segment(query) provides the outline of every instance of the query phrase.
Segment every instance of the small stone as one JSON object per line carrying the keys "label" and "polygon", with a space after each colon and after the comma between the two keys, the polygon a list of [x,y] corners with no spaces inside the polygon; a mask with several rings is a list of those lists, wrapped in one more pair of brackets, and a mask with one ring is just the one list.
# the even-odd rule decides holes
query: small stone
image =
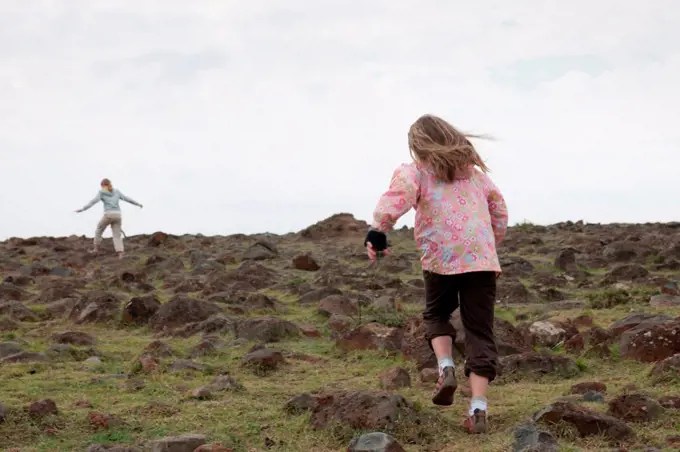
{"label": "small stone", "polygon": [[393,311],[395,308],[395,299],[390,296],[382,296],[374,300],[372,304],[374,309],[380,311]]}
{"label": "small stone", "polygon": [[146,296],[132,298],[125,306],[123,310],[123,319],[126,323],[147,324],[153,315],[157,312],[161,305],[157,298],[153,295],[144,295]]}
{"label": "small stone", "polygon": [[680,409],[680,396],[663,396],[658,400],[661,406],[668,409]]}
{"label": "small stone", "polygon": [[680,374],[680,353],[672,356],[656,363],[650,373],[655,379],[667,379],[672,380],[677,378]]}
{"label": "small stone", "polygon": [[406,452],[404,448],[390,435],[380,432],[373,432],[371,433],[367,433],[353,439],[350,443],[347,452]]}
{"label": "small stone", "polygon": [[388,352],[394,352],[401,351],[403,341],[404,333],[403,329],[399,328],[386,326],[376,322],[366,324],[362,325],[348,332],[336,341],[336,345],[341,351],[364,350],[382,350]]}
{"label": "small stone", "polygon": [[566,330],[548,321],[536,321],[529,326],[529,331],[538,345],[549,347],[554,347],[564,339],[566,334]]}
{"label": "small stone", "polygon": [[88,447],[87,452],[141,452],[140,448],[123,446],[109,445],[93,444]]}
{"label": "small stone", "polygon": [[96,342],[95,338],[88,334],[83,332],[75,331],[66,331],[53,334],[51,340],[55,343],[62,344],[66,344],[80,346],[93,346]]}
{"label": "small stone", "polygon": [[214,391],[242,391],[245,389],[244,386],[237,381],[232,377],[228,375],[217,375],[210,384],[209,388]]}
{"label": "small stone", "polygon": [[178,359],[169,367],[168,371],[172,373],[187,371],[196,371],[200,372],[204,371],[206,367],[202,364],[194,362],[190,360]]}
{"label": "small stone", "polygon": [[593,324],[593,319],[591,316],[585,315],[581,315],[573,319],[572,324],[577,327],[592,326]]}
{"label": "small stone", "polygon": [[604,403],[605,399],[603,394],[599,392],[595,391],[587,391],[583,396],[583,401],[586,402]]}
{"label": "small stone", "polygon": [[298,324],[298,326],[303,336],[316,338],[321,337],[321,333],[319,331],[314,325],[308,324]]}
{"label": "small stone", "polygon": [[149,355],[144,355],[139,358],[139,362],[141,366],[142,371],[145,373],[150,373],[156,370],[159,364],[158,361]]}
{"label": "small stone", "polygon": [[219,444],[214,443],[216,444],[211,444],[203,445],[194,450],[194,452],[234,452],[233,448],[228,448]]}
{"label": "small stone", "polygon": [[61,277],[67,277],[72,276],[73,272],[73,270],[69,268],[63,267],[55,267],[50,270],[50,274],[54,276]]}
{"label": "small stone", "polygon": [[307,412],[312,411],[317,407],[318,403],[317,398],[308,393],[303,393],[293,397],[286,402],[284,409],[287,413],[297,415]]}
{"label": "small stone", "polygon": [[84,400],[80,400],[75,403],[75,407],[78,408],[93,408],[93,406],[90,401]]}
{"label": "small stone", "polygon": [[320,267],[314,258],[308,254],[301,254],[293,257],[293,266],[295,269],[307,271],[314,272],[320,269]]}
{"label": "small stone", "polygon": [[184,436],[169,437],[154,441],[151,444],[151,452],[194,452],[199,447],[207,443],[206,436],[194,434],[183,435]]}
{"label": "small stone", "polygon": [[353,316],[357,314],[358,310],[356,303],[343,295],[331,295],[321,300],[317,308],[318,313],[329,318],[333,315]]}
{"label": "small stone", "polygon": [[98,367],[98,366],[102,365],[102,360],[98,357],[94,356],[85,360],[84,363],[87,367],[92,368]]}
{"label": "small stone", "polygon": [[259,374],[264,374],[278,369],[285,361],[282,353],[276,349],[263,348],[249,353],[242,358],[243,365],[252,369]]}
{"label": "small stone", "polygon": [[541,376],[547,374],[554,374],[559,375],[565,378],[570,378],[579,375],[580,371],[575,361],[565,356],[554,355],[534,352],[527,352],[525,353],[503,356],[499,359],[502,369],[503,375],[509,377],[514,374],[526,377],[532,375]]}
{"label": "small stone", "polygon": [[209,355],[217,351],[220,345],[221,345],[221,341],[210,338],[205,338],[190,350],[189,358],[193,359]]}
{"label": "small stone", "polygon": [[119,420],[107,414],[96,412],[92,412],[88,413],[88,418],[91,426],[96,430],[102,429],[106,429],[120,424]]}
{"label": "small stone", "polygon": [[606,393],[608,387],[604,384],[599,382],[582,382],[584,383],[579,383],[572,386],[570,390],[570,394],[585,394],[592,391],[602,393]]}
{"label": "small stone", "polygon": [[621,420],[615,417],[587,409],[583,407],[567,402],[555,402],[534,415],[534,421],[553,425],[562,422],[566,422],[574,426],[582,437],[602,435],[611,440],[618,441],[624,441],[636,436],[631,427]]}
{"label": "small stone", "polygon": [[19,344],[12,342],[6,342],[4,343],[0,343],[0,359],[13,355],[20,353],[24,350],[22,348]]}
{"label": "small stone", "polygon": [[556,440],[549,432],[538,430],[534,424],[523,424],[515,428],[514,434],[515,440],[513,446],[513,452],[558,452],[559,448]]}
{"label": "small stone", "polygon": [[651,297],[649,304],[653,307],[665,308],[666,307],[680,307],[680,296],[674,295],[656,295]]}
{"label": "small stone", "polygon": [[673,281],[668,281],[660,287],[660,292],[665,295],[678,296],[680,296],[680,289],[678,286],[677,282]]}
{"label": "small stone", "polygon": [[571,352],[575,352],[577,353],[583,351],[585,344],[583,336],[580,333],[573,336],[568,340],[564,343],[565,350]]}
{"label": "small stone", "polygon": [[339,314],[333,314],[328,320],[328,326],[332,333],[337,336],[341,335],[345,333],[350,330],[354,322],[352,318],[348,316]]}
{"label": "small stone", "polygon": [[438,369],[434,368],[426,368],[421,370],[420,375],[420,381],[423,383],[436,383],[439,377],[439,373]]}
{"label": "small stone", "polygon": [[49,399],[44,399],[37,402],[32,403],[28,408],[28,413],[31,418],[38,419],[45,417],[49,415],[58,415],[58,410],[56,404],[53,400]]}
{"label": "small stone", "polygon": [[206,400],[212,398],[212,394],[211,390],[207,387],[201,387],[194,389],[191,394],[191,398],[202,400]]}
{"label": "small stone", "polygon": [[47,357],[43,353],[23,351],[15,354],[10,355],[0,359],[0,364],[15,363],[28,363],[43,362],[47,360]]}
{"label": "small stone", "polygon": [[608,414],[620,419],[631,422],[646,422],[654,420],[660,417],[663,412],[663,407],[655,400],[643,394],[625,394],[618,397],[610,402]]}
{"label": "small stone", "polygon": [[411,380],[408,371],[400,367],[389,369],[379,375],[380,384],[383,389],[392,390],[411,387]]}

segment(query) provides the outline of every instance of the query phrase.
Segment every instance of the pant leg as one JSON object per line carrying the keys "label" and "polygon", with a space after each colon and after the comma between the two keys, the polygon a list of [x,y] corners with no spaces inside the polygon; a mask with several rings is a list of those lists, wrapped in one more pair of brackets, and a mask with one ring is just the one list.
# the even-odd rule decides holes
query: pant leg
{"label": "pant leg", "polygon": [[110,217],[105,213],[100,220],[97,225],[95,232],[94,240],[94,244],[95,248],[99,247],[103,239],[102,237],[103,233],[110,223]]}
{"label": "pant leg", "polygon": [[113,238],[113,242],[114,248],[116,252],[123,252],[124,250],[122,234],[122,216],[119,214],[111,214],[111,226]]}
{"label": "pant leg", "polygon": [[425,309],[422,316],[426,326],[426,340],[432,349],[431,340],[440,336],[451,336],[455,344],[456,331],[450,321],[451,315],[458,306],[458,298],[457,275],[440,275],[435,273],[424,271],[423,273],[425,286]]}
{"label": "pant leg", "polygon": [[483,377],[487,377],[491,382],[495,379],[498,369],[498,355],[493,328],[494,322],[494,312],[496,293],[496,274],[492,272],[472,272],[460,275],[462,278],[460,284],[460,305],[461,318],[465,331],[465,348],[466,352],[465,375],[469,376],[471,372]]}

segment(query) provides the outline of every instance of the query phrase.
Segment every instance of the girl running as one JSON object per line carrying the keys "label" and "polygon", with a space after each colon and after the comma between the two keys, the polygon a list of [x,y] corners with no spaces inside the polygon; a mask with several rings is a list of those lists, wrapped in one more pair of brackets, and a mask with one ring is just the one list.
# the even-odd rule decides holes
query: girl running
{"label": "girl running", "polygon": [[465,135],[441,118],[431,115],[423,115],[410,127],[408,138],[413,163],[401,165],[393,174],[389,190],[382,195],[374,212],[373,222],[365,241],[370,259],[374,261],[378,252],[386,253],[388,245],[386,235],[400,218],[412,208],[416,210],[414,230],[416,242],[422,254],[421,260],[425,284],[426,302],[423,317],[426,327],[426,339],[438,359],[440,375],[432,396],[432,402],[437,405],[452,405],[457,384],[451,346],[457,333],[450,322],[451,314],[459,307],[465,334],[465,355],[464,372],[470,383],[472,399],[464,425],[469,433],[483,433],[487,431],[487,388],[496,376],[498,354],[493,330],[496,280],[501,271],[496,249],[506,234],[508,218],[506,205],[502,195],[487,175],[488,168]]}

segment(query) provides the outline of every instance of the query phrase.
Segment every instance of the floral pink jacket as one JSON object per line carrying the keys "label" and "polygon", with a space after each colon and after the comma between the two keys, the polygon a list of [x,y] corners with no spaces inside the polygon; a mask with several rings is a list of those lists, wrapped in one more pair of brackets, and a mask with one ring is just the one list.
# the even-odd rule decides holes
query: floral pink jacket
{"label": "floral pink jacket", "polygon": [[478,271],[501,271],[496,249],[505,236],[508,220],[507,208],[503,196],[487,175],[475,169],[470,178],[457,180],[453,183],[438,182],[431,171],[420,167],[415,163],[401,165],[394,173],[389,190],[382,195],[374,212],[372,227],[383,232],[389,232],[398,220],[412,208],[416,209],[414,233],[417,244],[422,253],[422,270],[439,274],[455,274]]}

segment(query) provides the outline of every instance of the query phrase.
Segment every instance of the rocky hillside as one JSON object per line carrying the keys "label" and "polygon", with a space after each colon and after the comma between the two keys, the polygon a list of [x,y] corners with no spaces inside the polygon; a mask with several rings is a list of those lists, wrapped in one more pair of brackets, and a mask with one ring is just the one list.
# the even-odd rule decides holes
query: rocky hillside
{"label": "rocky hillside", "polygon": [[[524,224],[511,228],[500,252],[505,273],[499,281],[496,329],[504,373],[489,390],[491,433],[480,437],[470,437],[460,429],[470,396],[464,383],[452,408],[435,407],[428,401],[436,376],[436,361],[422,338],[423,287],[412,231],[404,229],[392,234],[393,254],[371,267],[361,246],[366,224],[342,213],[289,235],[173,236],[162,233],[127,238],[126,259],[117,260],[108,238],[101,257],[88,255],[92,240],[82,237],[11,239],[0,245],[0,449],[10,451],[420,451],[501,451],[680,450],[680,258],[680,224],[606,225],[567,223],[545,227]],[[460,317],[453,315],[458,353],[465,354]]]}

